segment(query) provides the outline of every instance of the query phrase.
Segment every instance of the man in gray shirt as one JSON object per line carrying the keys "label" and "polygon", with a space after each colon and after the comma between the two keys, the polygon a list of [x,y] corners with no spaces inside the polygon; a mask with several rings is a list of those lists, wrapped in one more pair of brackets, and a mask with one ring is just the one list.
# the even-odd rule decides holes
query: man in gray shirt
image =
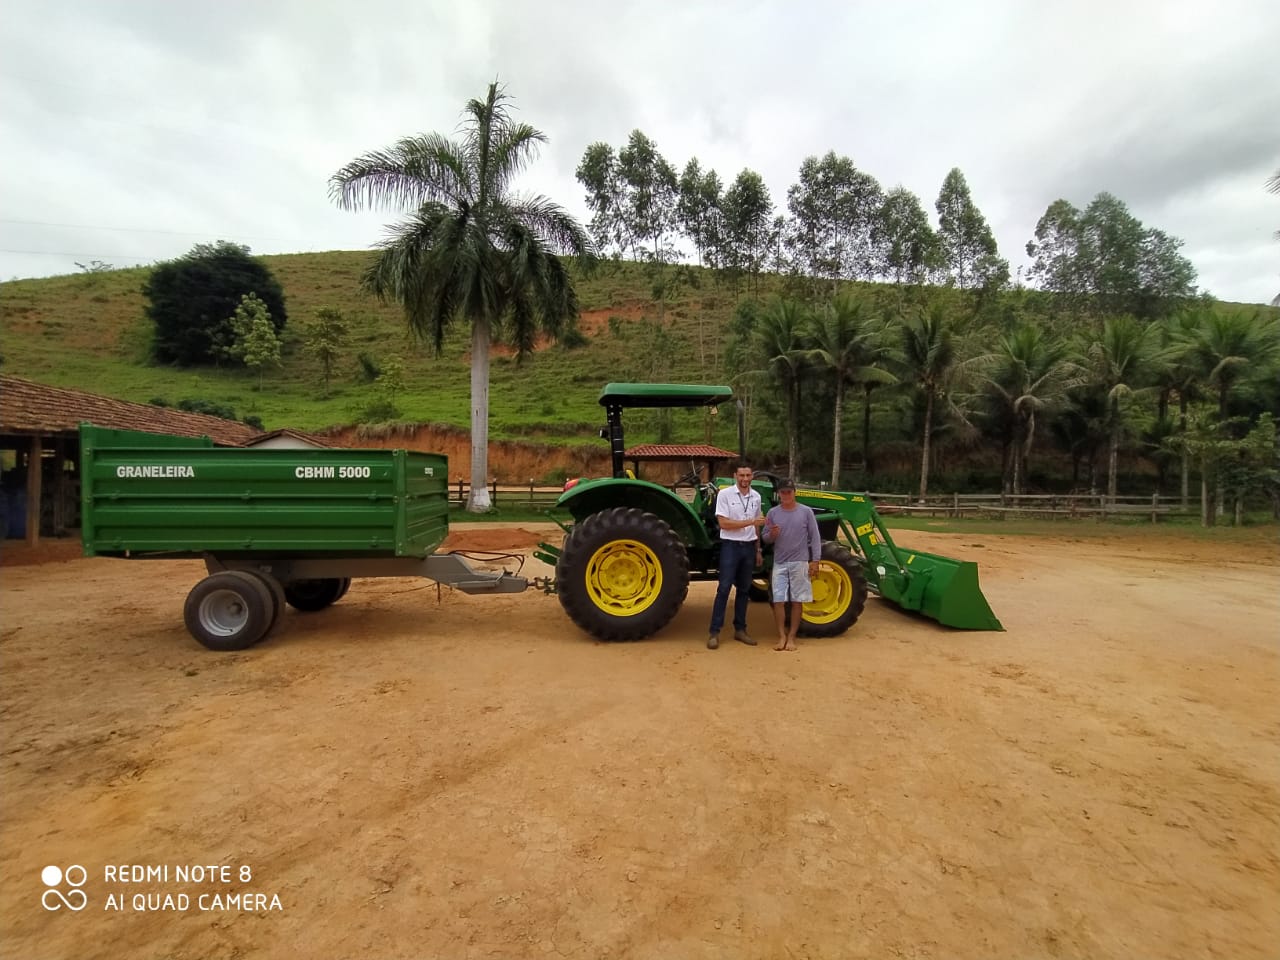
{"label": "man in gray shirt", "polygon": [[[771,596],[779,639],[774,649],[778,651],[795,651],[803,603],[813,601],[811,577],[817,574],[821,555],[821,537],[813,510],[797,502],[794,482],[788,479],[779,483],[777,487],[780,503],[768,512],[762,532],[763,539],[774,544],[774,557],[771,587]],[[790,612],[790,628],[785,624],[788,608]]]}

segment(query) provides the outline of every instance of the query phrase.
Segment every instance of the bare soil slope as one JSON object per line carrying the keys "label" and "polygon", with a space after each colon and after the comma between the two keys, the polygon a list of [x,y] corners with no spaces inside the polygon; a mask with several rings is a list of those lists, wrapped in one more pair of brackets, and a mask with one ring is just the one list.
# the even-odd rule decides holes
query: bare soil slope
{"label": "bare soil slope", "polygon": [[[1280,938],[1279,568],[1275,550],[1169,540],[1088,541],[902,534],[912,546],[980,560],[984,588],[1007,633],[953,633],[874,601],[852,632],[781,655],[768,648],[768,607],[751,610],[760,647],[703,648],[713,587],[697,583],[672,627],[642,644],[598,645],[571,627],[553,596],[469,597],[410,580],[357,581],[343,602],[320,614],[287,613],[277,634],[249,652],[219,655],[201,649],[181,627],[181,600],[203,571],[198,563],[72,559],[0,571],[1,953],[15,957],[485,957],[1274,957]],[[229,864],[233,884],[105,880],[107,865]],[[42,867],[84,865],[85,910],[43,909]],[[457,532],[453,547],[527,549],[541,530]],[[198,896],[234,892],[278,895],[282,910],[198,909]],[[168,894],[190,896],[187,910],[136,910],[133,903]]]}

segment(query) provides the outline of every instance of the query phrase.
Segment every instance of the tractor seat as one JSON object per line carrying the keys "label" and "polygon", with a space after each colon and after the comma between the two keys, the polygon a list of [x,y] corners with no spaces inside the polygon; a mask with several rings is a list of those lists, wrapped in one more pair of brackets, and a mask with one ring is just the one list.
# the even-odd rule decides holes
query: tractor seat
{"label": "tractor seat", "polygon": [[713,482],[709,482],[703,486],[703,498],[705,502],[703,510],[703,520],[714,541],[719,535],[719,526],[715,511],[719,489]]}

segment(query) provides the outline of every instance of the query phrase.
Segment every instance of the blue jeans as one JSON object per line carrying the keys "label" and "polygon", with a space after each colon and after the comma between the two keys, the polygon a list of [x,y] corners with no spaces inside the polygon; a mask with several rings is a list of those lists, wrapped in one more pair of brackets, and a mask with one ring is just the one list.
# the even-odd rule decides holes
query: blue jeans
{"label": "blue jeans", "polygon": [[730,588],[735,588],[734,630],[745,630],[750,590],[759,541],[746,542],[733,540],[720,540],[719,579],[709,632],[717,635],[723,628]]}

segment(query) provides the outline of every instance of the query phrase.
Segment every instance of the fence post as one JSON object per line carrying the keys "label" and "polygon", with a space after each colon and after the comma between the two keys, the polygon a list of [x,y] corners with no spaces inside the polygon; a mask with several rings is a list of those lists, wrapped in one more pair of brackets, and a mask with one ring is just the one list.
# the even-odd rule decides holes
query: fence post
{"label": "fence post", "polygon": [[491,480],[491,505],[496,507],[497,503],[497,480],[494,476]]}
{"label": "fence post", "polygon": [[952,505],[953,509],[953,517],[960,518],[959,496],[958,492],[953,492],[953,501]]}
{"label": "fence post", "polygon": [[463,477],[458,477],[458,500],[465,505],[465,495],[463,486],[464,482]]}
{"label": "fence post", "polygon": [[1152,505],[1151,522],[1156,525],[1158,516],[1158,493],[1153,492],[1152,497]]}

